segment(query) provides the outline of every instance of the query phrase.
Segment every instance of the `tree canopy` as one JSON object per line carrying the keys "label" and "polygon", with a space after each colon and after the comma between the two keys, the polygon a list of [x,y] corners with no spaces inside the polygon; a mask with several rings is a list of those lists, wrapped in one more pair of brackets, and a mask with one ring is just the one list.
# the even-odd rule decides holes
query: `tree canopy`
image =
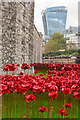
{"label": "tree canopy", "polygon": [[62,34],[58,33],[54,33],[51,37],[50,40],[47,41],[49,42],[44,45],[44,51],[47,52],[53,52],[57,50],[64,49],[66,48],[66,40]]}

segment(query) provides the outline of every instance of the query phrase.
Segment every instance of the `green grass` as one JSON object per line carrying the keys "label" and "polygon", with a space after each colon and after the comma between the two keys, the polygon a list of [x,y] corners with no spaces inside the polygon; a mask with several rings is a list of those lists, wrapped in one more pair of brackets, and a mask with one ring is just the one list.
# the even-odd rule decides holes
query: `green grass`
{"label": "green grass", "polygon": [[[46,72],[40,72],[36,74],[33,76],[38,76],[39,74],[48,73]],[[43,75],[42,77],[47,77],[47,75]]]}
{"label": "green grass", "polygon": [[78,117],[80,118],[79,112],[80,110],[79,108],[80,104],[80,100],[76,100],[76,99],[72,97],[72,95],[67,96],[63,97],[65,96],[61,93],[59,93],[59,97],[58,98],[54,100],[48,99],[48,94],[47,92],[40,94],[42,93],[37,94],[39,93],[33,93],[29,91],[28,90],[27,94],[31,94],[35,95],[36,99],[36,101],[32,101],[31,103],[27,103],[25,100],[25,96],[21,94],[17,93],[12,93],[3,95],[2,99],[3,101],[2,103],[4,104],[3,113],[4,111],[3,118],[23,118],[23,116],[29,118],[42,118],[42,113],[40,112],[38,112],[39,107],[43,107],[44,106],[46,107],[48,111],[43,113],[43,118],[53,118],[53,107],[54,109],[54,118],[61,118],[60,114],[59,113],[60,108],[64,108],[61,106],[65,103],[64,102],[72,103],[72,108],[69,109],[69,116],[68,114],[67,118],[78,118]]}

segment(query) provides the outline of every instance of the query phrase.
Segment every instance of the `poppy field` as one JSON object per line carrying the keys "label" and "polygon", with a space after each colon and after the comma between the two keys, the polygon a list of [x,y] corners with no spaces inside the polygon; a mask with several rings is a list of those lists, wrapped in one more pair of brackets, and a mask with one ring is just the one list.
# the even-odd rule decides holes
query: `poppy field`
{"label": "poppy field", "polygon": [[[10,64],[12,65],[7,64],[3,69],[3,72],[1,76],[0,74],[0,96],[2,111],[2,118],[80,118],[80,93],[80,64],[59,64],[43,63],[45,64],[40,63],[36,63],[28,65],[29,64],[23,63],[25,64],[19,65],[20,64],[14,65]],[[28,75],[27,72],[31,67],[34,67],[34,74],[32,75]],[[41,71],[46,70],[43,72]]]}

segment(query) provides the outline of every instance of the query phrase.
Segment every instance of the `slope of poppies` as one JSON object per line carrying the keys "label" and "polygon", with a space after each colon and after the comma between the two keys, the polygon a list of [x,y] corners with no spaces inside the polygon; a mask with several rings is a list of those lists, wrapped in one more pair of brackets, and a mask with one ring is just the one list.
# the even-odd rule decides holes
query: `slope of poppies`
{"label": "slope of poppies", "polygon": [[[6,74],[4,75],[0,75],[0,96],[5,95],[3,94],[16,93],[20,93],[24,95],[25,97],[25,101],[29,103],[29,102],[34,101],[32,102],[36,101],[36,97],[33,94],[34,93],[38,93],[38,94],[46,92],[48,93],[48,98],[46,99],[51,99],[53,100],[58,98],[59,96],[58,94],[59,92],[63,94],[64,95],[73,95],[71,96],[78,100],[79,98],[80,100],[80,64],[54,64],[48,63],[50,64],[43,63],[45,64],[37,63],[36,63],[28,65],[25,63],[20,66],[19,64],[15,65],[10,64],[12,65],[7,64],[3,69],[3,71],[6,71]],[[40,68],[40,69],[46,67],[44,68],[48,68],[48,69],[47,73],[40,74],[36,76],[25,74],[26,69],[30,69],[32,66]],[[67,116],[68,114],[66,110],[62,108],[60,110],[60,115],[63,116]],[[13,75],[9,75],[7,74],[11,71],[17,71],[19,70],[19,74],[17,76]],[[38,108],[38,111],[42,112],[42,113],[47,111],[48,110],[44,106]],[[63,106],[68,108],[72,107],[72,104],[66,103],[65,102]],[[28,90],[32,92],[32,94],[28,94],[26,94]],[[35,69],[35,74],[36,74],[40,71],[36,70]],[[24,70],[24,72],[20,71],[20,68]],[[43,77],[43,75],[45,75],[48,77]]]}

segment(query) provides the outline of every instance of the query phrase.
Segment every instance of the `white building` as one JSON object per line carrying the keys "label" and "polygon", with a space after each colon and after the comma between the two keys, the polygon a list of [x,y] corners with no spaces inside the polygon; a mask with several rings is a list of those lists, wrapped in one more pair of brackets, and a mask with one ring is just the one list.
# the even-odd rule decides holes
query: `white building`
{"label": "white building", "polygon": [[69,49],[69,47],[72,47],[74,49],[80,49],[80,36],[76,35],[74,36],[70,36],[69,39],[66,40],[67,49]]}

